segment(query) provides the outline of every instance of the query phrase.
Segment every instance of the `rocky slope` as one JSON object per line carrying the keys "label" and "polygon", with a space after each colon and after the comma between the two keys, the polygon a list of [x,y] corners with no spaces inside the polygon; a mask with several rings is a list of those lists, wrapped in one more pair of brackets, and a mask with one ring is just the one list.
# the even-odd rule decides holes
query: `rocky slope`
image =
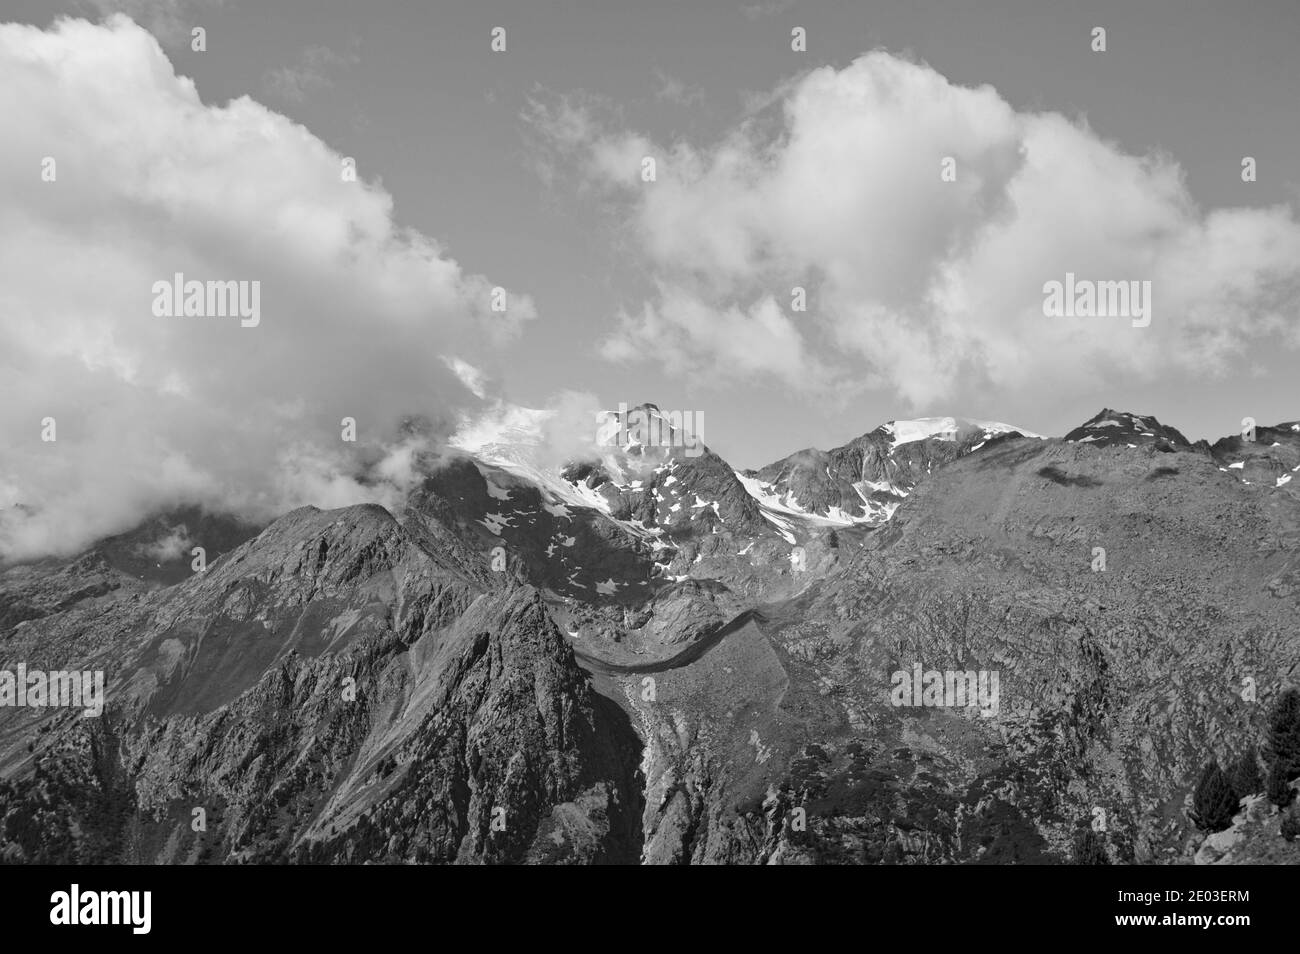
{"label": "rocky slope", "polygon": [[636,764],[640,751],[626,719],[594,693],[535,589],[506,582],[492,590],[422,547],[381,507],[294,511],[199,575],[164,591],[128,594],[108,604],[88,598],[57,614],[19,623],[5,632],[2,667],[103,669],[109,705],[99,720],[62,710],[10,709],[0,729],[0,852],[8,861],[351,861],[569,862],[632,861],[638,856]]}

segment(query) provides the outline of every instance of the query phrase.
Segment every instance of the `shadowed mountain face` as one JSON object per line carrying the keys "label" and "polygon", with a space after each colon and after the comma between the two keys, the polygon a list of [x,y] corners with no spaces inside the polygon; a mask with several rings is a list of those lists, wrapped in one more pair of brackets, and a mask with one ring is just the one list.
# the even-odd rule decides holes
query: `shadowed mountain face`
{"label": "shadowed mountain face", "polygon": [[[105,711],[95,719],[72,707],[0,705],[0,857],[10,861],[576,863],[982,863],[1067,861],[1078,832],[1095,829],[1111,862],[1188,862],[1211,857],[1189,815],[1193,785],[1210,759],[1224,764],[1261,741],[1270,704],[1300,674],[1300,503],[1287,476],[1300,467],[1300,425],[1284,424],[1197,446],[1153,419],[1105,410],[1063,442],[958,419],[890,423],[830,452],[808,451],[740,477],[715,455],[648,446],[543,479],[471,456],[427,463],[427,477],[397,516],[375,506],[290,512],[256,534],[229,522],[163,518],[74,558],[0,569],[0,671],[103,670]],[[1214,845],[1216,860],[1300,861],[1278,832],[1281,816],[1258,811]],[[174,582],[142,572],[124,554],[175,552],[179,522],[210,563]]]}
{"label": "shadowed mountain face", "polygon": [[202,541],[205,559],[213,559],[257,535],[261,527],[234,518],[206,513],[196,508],[183,508],[158,515],[128,532],[104,539],[85,553],[68,560],[49,559],[7,566],[0,560],[0,631],[25,619],[35,619],[91,597],[102,596],[120,590],[136,592],[176,583],[192,576],[194,557],[191,551],[197,541]]}
{"label": "shadowed mountain face", "polygon": [[257,535],[263,526],[190,507],[170,511],[149,520],[127,533],[105,539],[94,548],[113,568],[142,580],[169,585],[182,581],[192,575],[193,547],[202,540],[205,560],[214,559]]}
{"label": "shadowed mountain face", "polygon": [[1065,434],[1066,442],[1091,443],[1099,447],[1118,446],[1137,447],[1149,444],[1166,450],[1185,449],[1193,445],[1176,429],[1162,424],[1153,417],[1136,415],[1131,413],[1114,411],[1106,407],[1086,423]]}
{"label": "shadowed mountain face", "polygon": [[636,766],[640,751],[625,717],[594,694],[536,591],[526,587],[483,588],[421,547],[381,507],[295,511],[185,584],[107,604],[94,600],[6,631],[3,668],[104,669],[109,703],[101,719],[37,708],[7,710],[0,738],[4,856],[14,861],[634,861],[638,855]]}

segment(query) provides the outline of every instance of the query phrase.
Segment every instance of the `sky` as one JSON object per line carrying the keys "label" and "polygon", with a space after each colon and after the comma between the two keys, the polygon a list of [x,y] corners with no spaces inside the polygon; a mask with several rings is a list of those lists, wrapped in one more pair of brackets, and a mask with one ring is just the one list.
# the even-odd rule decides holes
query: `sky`
{"label": "sky", "polygon": [[[1106,406],[1156,416],[1196,440],[1234,433],[1246,415],[1266,424],[1300,418],[1295,369],[1300,342],[1300,6],[1289,0],[1237,4],[1204,0],[679,3],[495,2],[444,4],[318,0],[0,0],[0,32],[0,112],[9,143],[0,154],[0,332],[10,401],[0,415],[9,461],[0,460],[0,505],[86,498],[90,473],[101,487],[93,528],[121,525],[153,499],[198,497],[267,512],[305,499],[340,503],[363,491],[331,433],[348,412],[362,420],[366,461],[400,491],[414,446],[395,421],[423,415],[434,432],[499,400],[535,408],[650,402],[702,415],[704,441],[738,468],[757,467],[806,446],[835,447],[889,419],[954,414],[1060,435]],[[186,268],[206,278],[262,280],[265,316],[259,327],[140,320],[141,289]],[[1151,322],[1043,315],[1043,285],[1070,273],[1100,281],[1151,281]],[[75,508],[21,545],[78,539],[88,516]],[[60,419],[59,456],[30,443],[46,413]],[[341,157],[355,159],[358,183],[338,182]],[[56,183],[39,179],[44,157],[61,159]],[[508,291],[504,315],[487,307],[494,287]],[[793,287],[806,289],[807,311],[792,308]],[[1242,181],[1245,156],[1255,158],[1256,181]],[[806,50],[792,50],[792,29],[806,31]],[[491,49],[495,27],[505,29],[505,51]]]}

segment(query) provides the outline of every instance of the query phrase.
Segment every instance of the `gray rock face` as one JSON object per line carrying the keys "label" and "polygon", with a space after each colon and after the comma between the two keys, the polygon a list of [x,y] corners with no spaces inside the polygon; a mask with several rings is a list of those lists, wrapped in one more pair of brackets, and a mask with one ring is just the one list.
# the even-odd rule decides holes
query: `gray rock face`
{"label": "gray rock face", "polygon": [[6,782],[0,792],[4,856],[14,861],[595,861],[634,860],[638,856],[636,763],[640,752],[626,719],[595,696],[535,590],[524,585],[484,591],[424,550],[380,507],[294,511],[193,579],[168,590],[91,607],[86,600],[64,613],[23,623],[6,633],[3,669],[22,659],[29,667],[105,669],[109,707],[99,720],[56,710],[9,710],[0,737]]}

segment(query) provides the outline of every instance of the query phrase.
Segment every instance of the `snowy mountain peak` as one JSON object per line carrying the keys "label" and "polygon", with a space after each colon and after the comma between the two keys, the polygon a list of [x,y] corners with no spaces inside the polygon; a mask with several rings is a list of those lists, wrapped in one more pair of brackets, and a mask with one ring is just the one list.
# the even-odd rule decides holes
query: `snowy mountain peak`
{"label": "snowy mountain peak", "polygon": [[1042,436],[1025,429],[998,422],[975,420],[947,416],[891,421],[877,429],[891,436],[894,446],[927,439],[955,441],[962,435],[976,431],[983,431],[985,440],[1002,434],[1017,433],[1027,437],[1038,437]]}
{"label": "snowy mountain peak", "polygon": [[1040,437],[1035,433],[1003,423],[946,416],[890,421],[843,446],[829,451],[806,449],[758,470],[739,475],[747,490],[763,506],[766,514],[794,515],[838,525],[875,524],[887,521],[913,488],[937,466],[981,449],[991,441],[1011,437]]}

